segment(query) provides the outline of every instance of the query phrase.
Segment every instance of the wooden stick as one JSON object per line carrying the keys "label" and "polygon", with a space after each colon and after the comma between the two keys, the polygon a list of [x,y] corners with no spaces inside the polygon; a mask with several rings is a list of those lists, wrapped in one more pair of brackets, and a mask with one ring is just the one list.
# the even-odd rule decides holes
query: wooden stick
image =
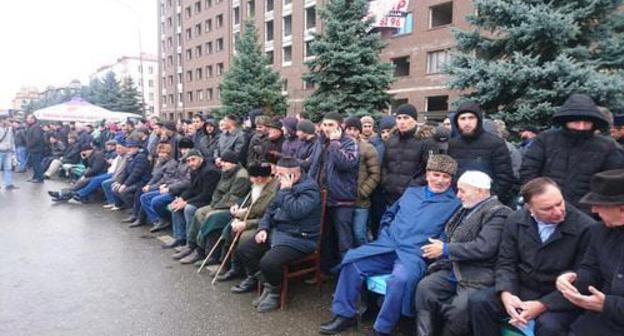
{"label": "wooden stick", "polygon": [[242,231],[238,232],[235,237],[230,246],[224,258],[215,275],[211,283],[213,286],[219,274],[220,274],[228,260],[233,250],[236,246],[238,240],[244,231],[243,229]]}
{"label": "wooden stick", "polygon": [[217,248],[224,239],[223,236],[220,236],[216,243],[215,243],[213,247],[206,258],[204,260],[197,272],[199,274],[205,266],[207,262],[216,250]]}

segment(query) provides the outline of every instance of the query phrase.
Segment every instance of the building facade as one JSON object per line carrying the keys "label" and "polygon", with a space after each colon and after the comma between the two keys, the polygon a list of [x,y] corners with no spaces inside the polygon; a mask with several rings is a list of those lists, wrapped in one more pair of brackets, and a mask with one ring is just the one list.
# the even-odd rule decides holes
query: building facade
{"label": "building facade", "polygon": [[[259,40],[273,67],[279,71],[284,81],[284,94],[288,96],[289,114],[303,113],[303,100],[315,89],[301,79],[302,75],[307,71],[305,61],[313,56],[309,47],[314,33],[323,31],[318,9],[327,0],[159,0],[159,50],[161,115],[169,119],[186,118],[195,113],[220,107],[219,81],[234,55],[234,41],[240,32],[242,20],[252,17],[256,25]],[[395,64],[395,80],[389,92],[394,96],[390,109],[407,102],[417,107],[421,120],[444,118],[456,94],[446,88],[447,77],[440,72],[454,44],[451,28],[456,27],[465,29],[469,26],[464,17],[473,11],[472,3],[468,1],[430,0],[411,0],[405,25],[401,30],[383,28],[380,32],[387,45],[381,56],[383,60]]]}
{"label": "building facade", "polygon": [[40,94],[36,87],[22,87],[16,94],[12,101],[12,109],[19,111],[21,111],[24,106],[33,101],[39,98]]}
{"label": "building facade", "polygon": [[140,57],[136,56],[125,56],[118,58],[115,63],[103,66],[97,69],[95,73],[90,76],[90,79],[98,78],[103,79],[108,72],[113,72],[119,81],[129,77],[133,80],[138,90],[142,95],[146,115],[155,114],[159,114],[160,102],[160,96],[158,93],[158,58],[152,55],[142,54]]}

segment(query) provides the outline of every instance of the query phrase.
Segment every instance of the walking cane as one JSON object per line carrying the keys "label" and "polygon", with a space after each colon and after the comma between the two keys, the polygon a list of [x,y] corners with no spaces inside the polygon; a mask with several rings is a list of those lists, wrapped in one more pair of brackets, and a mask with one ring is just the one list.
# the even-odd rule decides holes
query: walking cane
{"label": "walking cane", "polygon": [[[240,237],[245,230],[242,230],[237,233],[232,242],[225,256],[214,277],[211,283],[213,286],[215,282],[217,278],[217,277],[223,269],[229,258]],[[243,222],[246,222],[250,213],[251,208],[255,202],[251,202],[251,203],[247,212],[244,217]],[[251,191],[248,196],[251,195]]]}
{"label": "walking cane", "polygon": [[[202,271],[205,266],[207,262],[216,250],[217,248],[224,239],[223,235],[221,235],[207,256],[202,263],[200,267],[197,272],[198,274]],[[251,194],[251,191],[243,201],[242,204],[244,206]],[[231,222],[227,224],[231,226]]]}

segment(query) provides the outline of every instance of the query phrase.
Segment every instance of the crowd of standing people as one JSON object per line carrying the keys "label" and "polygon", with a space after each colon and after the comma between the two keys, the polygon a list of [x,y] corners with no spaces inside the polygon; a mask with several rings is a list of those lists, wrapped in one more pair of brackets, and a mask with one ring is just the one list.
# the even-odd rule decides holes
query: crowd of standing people
{"label": "crowd of standing people", "polygon": [[[285,266],[318,252],[324,278],[336,277],[331,319],[320,326],[320,334],[335,334],[357,325],[361,303],[367,305],[367,316],[374,316],[374,332],[379,335],[391,334],[402,318],[413,322],[412,331],[418,335],[500,335],[501,327],[542,335],[624,335],[624,247],[617,242],[624,237],[624,116],[611,116],[598,108],[589,96],[575,93],[560,107],[547,131],[527,127],[519,132],[520,144],[513,144],[503,121],[487,119],[479,103],[466,102],[441,123],[419,123],[416,108],[406,103],[389,115],[344,118],[339,112],[326,113],[319,123],[296,117],[268,117],[260,110],[250,110],[243,120],[231,115],[218,120],[209,114],[198,113],[189,120],[165,121],[153,116],[141,122],[101,123],[96,125],[42,124],[32,115],[26,116],[25,125],[16,120],[0,119],[0,158],[6,190],[15,189],[11,172],[23,173],[32,168],[31,183],[43,183],[47,179],[68,178],[69,187],[48,192],[53,202],[92,202],[102,193],[105,210],[128,212],[123,222],[132,227],[147,227],[151,233],[170,229],[173,239],[163,245],[182,264],[225,266],[225,271],[214,274],[216,281],[240,280],[230,288],[235,294],[261,292],[253,303],[261,314],[280,307]],[[370,288],[376,282],[382,290]]]}

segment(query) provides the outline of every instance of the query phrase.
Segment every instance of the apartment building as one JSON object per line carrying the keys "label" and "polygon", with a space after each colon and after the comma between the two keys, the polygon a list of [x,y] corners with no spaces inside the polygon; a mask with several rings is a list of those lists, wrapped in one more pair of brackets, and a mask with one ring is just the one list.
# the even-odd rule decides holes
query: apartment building
{"label": "apartment building", "polygon": [[[310,84],[303,81],[301,75],[308,70],[304,62],[313,56],[309,47],[314,33],[323,30],[318,11],[326,0],[159,0],[160,50],[160,72],[161,114],[169,119],[188,117],[199,111],[207,111],[220,106],[219,82],[234,55],[234,40],[239,37],[242,21],[252,17],[258,31],[258,38],[273,67],[279,72],[284,80],[283,93],[288,96],[289,114],[303,113],[303,100],[315,89]],[[409,3],[406,23],[402,29],[378,29],[387,45],[382,54],[382,59],[395,65],[395,80],[389,92],[393,95],[393,102],[389,109],[406,102],[415,105],[420,113],[420,118],[441,119],[448,110],[450,101],[457,95],[444,87],[447,79],[440,71],[455,43],[451,31],[452,27],[469,28],[464,16],[474,10],[470,1],[429,0],[413,1]]]}

